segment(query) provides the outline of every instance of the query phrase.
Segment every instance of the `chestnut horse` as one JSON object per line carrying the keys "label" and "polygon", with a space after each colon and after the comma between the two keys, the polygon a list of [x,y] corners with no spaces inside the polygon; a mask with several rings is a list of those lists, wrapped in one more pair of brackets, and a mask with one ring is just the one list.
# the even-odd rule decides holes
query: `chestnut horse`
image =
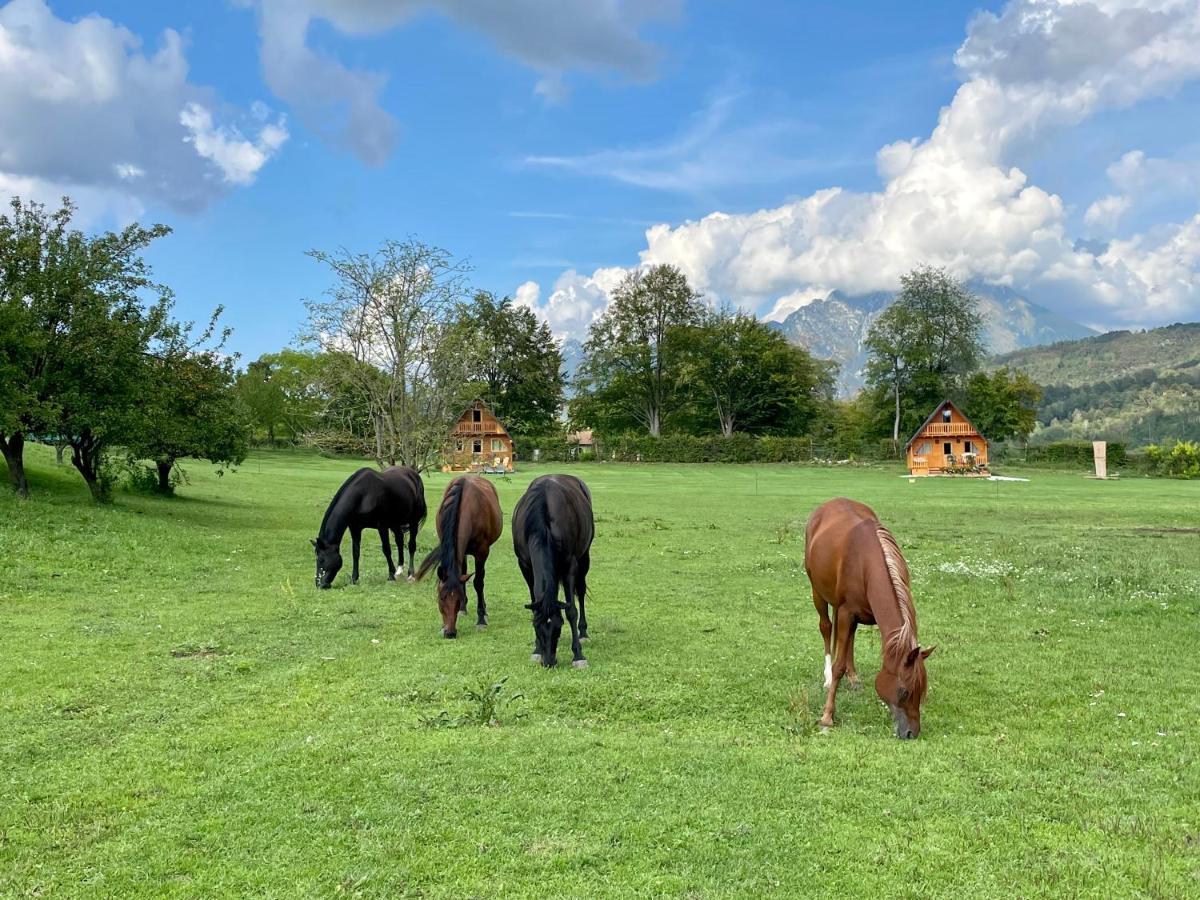
{"label": "chestnut horse", "polygon": [[[908,568],[896,540],[868,506],[844,497],[825,502],[811,515],[806,527],[805,566],[812,588],[825,648],[825,686],[828,692],[820,726],[832,727],[837,687],[843,675],[849,674],[852,689],[860,686],[854,666],[854,638],[857,625],[879,625],[882,639],[882,668],[876,678],[876,692],[892,712],[897,738],[916,738],[920,732],[920,707],[928,688],[925,661],[935,648],[922,649],[918,644],[916,614],[912,599]],[[827,608],[833,606],[832,623]]]}
{"label": "chestnut horse", "polygon": [[465,583],[473,577],[466,571],[466,556],[473,556],[475,561],[474,586],[477,598],[477,627],[482,628],[487,625],[486,606],[484,596],[485,565],[490,549],[502,532],[502,514],[496,490],[484,477],[465,475],[451,481],[446,489],[436,517],[436,529],[440,545],[426,556],[415,575],[419,582],[436,563],[438,582],[438,603],[443,622],[443,635],[447,638],[457,637],[457,615],[467,608]]}

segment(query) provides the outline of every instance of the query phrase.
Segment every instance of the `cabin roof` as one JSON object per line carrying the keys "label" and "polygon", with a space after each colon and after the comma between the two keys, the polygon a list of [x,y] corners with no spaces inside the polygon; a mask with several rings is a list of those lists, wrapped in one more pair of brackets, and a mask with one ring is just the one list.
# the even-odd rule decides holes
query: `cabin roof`
{"label": "cabin roof", "polygon": [[936,407],[904,446],[907,451],[924,430],[945,407],[949,407],[959,414],[962,418],[980,438],[986,439],[979,430],[961,410],[951,400],[946,399]]}
{"label": "cabin roof", "polygon": [[462,411],[456,422],[451,434],[469,433],[467,432],[459,432],[458,428],[468,414],[477,408],[488,413],[495,423],[496,428],[485,432],[469,432],[473,434],[501,434],[507,437],[511,437],[508,432],[505,426],[485,402],[480,399],[476,399]]}

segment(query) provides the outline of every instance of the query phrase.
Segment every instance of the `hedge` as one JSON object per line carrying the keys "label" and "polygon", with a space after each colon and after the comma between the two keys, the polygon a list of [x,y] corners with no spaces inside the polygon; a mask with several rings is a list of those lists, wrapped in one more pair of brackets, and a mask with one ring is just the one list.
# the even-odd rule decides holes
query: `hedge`
{"label": "hedge", "polygon": [[[1050,443],[1030,445],[1023,450],[1009,446],[999,448],[1001,452],[990,454],[994,463],[1006,461],[1023,463],[1079,467],[1092,470],[1094,463],[1093,445],[1091,441],[1075,440],[1067,440]],[[1107,442],[1106,455],[1108,468],[1117,468],[1126,466],[1129,460],[1126,445],[1122,442]]]}
{"label": "hedge", "polygon": [[607,437],[598,435],[593,449],[582,448],[562,435],[513,435],[515,457],[519,461],[579,462],[593,461],[677,463],[771,463],[804,462],[827,459],[888,459],[896,456],[890,441],[867,443],[850,452],[843,447],[825,447],[809,437],[757,436],[738,433],[727,438],[719,435],[699,436],[683,434],[670,434],[655,438],[645,434],[623,434]]}
{"label": "hedge", "polygon": [[1147,446],[1145,450],[1148,471],[1152,475],[1180,478],[1200,478],[1200,444],[1195,442],[1177,441],[1175,445],[1170,449],[1156,445]]}

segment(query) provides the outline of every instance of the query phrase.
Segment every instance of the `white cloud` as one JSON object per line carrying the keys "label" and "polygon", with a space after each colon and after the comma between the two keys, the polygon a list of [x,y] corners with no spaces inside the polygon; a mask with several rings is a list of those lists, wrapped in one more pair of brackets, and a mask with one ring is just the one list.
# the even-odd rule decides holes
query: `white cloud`
{"label": "white cloud", "polygon": [[1084,217],[1084,222],[1093,233],[1109,234],[1115,231],[1122,215],[1126,213],[1131,205],[1130,197],[1117,195],[1108,195],[1093,202],[1086,211]]}
{"label": "white cloud", "polygon": [[588,328],[607,306],[611,294],[629,270],[619,267],[597,269],[590,277],[570,269],[559,276],[551,293],[544,303],[540,301],[540,288],[535,282],[527,281],[517,288],[515,302],[533,310],[550,328],[556,337],[586,337]]}
{"label": "white cloud", "polygon": [[257,9],[263,70],[268,84],[277,97],[289,103],[309,128],[344,146],[368,164],[381,164],[390,155],[399,131],[395,118],[381,108],[378,101],[387,79],[380,73],[350,69],[333,57],[316,52],[308,43],[309,26],[319,19],[345,35],[368,35],[395,29],[420,14],[434,12],[487,36],[505,53],[542,74],[533,91],[549,102],[561,102],[567,96],[561,73],[569,70],[614,71],[639,80],[652,76],[658,54],[638,33],[644,22],[674,17],[680,0],[469,0],[238,0]]}
{"label": "white cloud", "polygon": [[[1140,321],[1196,314],[1200,309],[1200,227],[1195,220],[1111,243],[1094,253],[1068,235],[1067,211],[1060,197],[1034,183],[1008,160],[1017,146],[1027,146],[1052,128],[1070,127],[1101,110],[1126,107],[1165,94],[1200,75],[1200,5],[1193,0],[1095,0],[1014,0],[998,15],[983,12],[973,19],[955,59],[965,79],[928,138],[899,141],[880,149],[876,160],[883,187],[868,194],[832,187],[771,209],[736,216],[719,212],[677,226],[657,225],[648,229],[641,264],[672,263],[681,267],[695,286],[712,297],[779,314],[834,288],[853,293],[896,288],[901,274],[921,262],[945,266],[956,274],[1024,288],[1058,299],[1060,311],[1092,321]],[[1123,200],[1098,200],[1088,225],[1115,225]]]}
{"label": "white cloud", "polygon": [[[160,203],[187,210],[198,210],[235,184],[246,184],[288,136],[281,122],[263,124],[255,142],[242,141],[232,124],[215,122],[216,110],[225,110],[213,93],[190,83],[182,36],[170,29],[164,31],[158,49],[148,53],[130,30],[96,14],[71,22],[57,18],[42,0],[13,0],[0,8],[0,184],[7,193],[19,188],[22,197],[53,202],[67,192],[79,203],[83,218],[137,216],[146,203]],[[204,110],[208,124],[203,140],[182,121],[193,107]]]}

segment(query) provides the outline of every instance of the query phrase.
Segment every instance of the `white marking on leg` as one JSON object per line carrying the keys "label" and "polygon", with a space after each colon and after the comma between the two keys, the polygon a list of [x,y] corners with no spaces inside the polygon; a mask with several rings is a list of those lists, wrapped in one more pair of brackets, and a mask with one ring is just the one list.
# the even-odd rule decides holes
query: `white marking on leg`
{"label": "white marking on leg", "polygon": [[833,681],[832,674],[832,660],[831,655],[827,653],[825,656],[824,681],[824,687],[828,690],[831,686]]}

